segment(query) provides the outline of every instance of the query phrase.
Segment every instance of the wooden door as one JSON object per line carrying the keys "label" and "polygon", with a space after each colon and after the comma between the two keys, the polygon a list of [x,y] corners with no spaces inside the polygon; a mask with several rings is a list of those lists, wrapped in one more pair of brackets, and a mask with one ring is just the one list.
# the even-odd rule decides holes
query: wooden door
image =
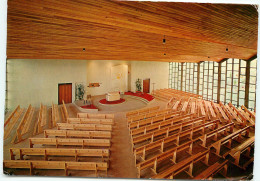
{"label": "wooden door", "polygon": [[58,104],[62,104],[62,100],[64,100],[64,103],[72,103],[72,83],[66,83],[64,84],[58,84]]}
{"label": "wooden door", "polygon": [[145,93],[149,93],[150,91],[150,79],[146,79],[144,80],[143,81],[143,92]]}

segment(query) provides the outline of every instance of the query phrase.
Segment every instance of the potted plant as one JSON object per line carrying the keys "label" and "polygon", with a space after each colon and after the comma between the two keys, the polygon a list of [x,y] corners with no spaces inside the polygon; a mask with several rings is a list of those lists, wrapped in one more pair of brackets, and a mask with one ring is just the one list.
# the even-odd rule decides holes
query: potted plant
{"label": "potted plant", "polygon": [[136,85],[136,92],[141,92],[142,88],[142,84],[141,79],[138,78],[135,83]]}

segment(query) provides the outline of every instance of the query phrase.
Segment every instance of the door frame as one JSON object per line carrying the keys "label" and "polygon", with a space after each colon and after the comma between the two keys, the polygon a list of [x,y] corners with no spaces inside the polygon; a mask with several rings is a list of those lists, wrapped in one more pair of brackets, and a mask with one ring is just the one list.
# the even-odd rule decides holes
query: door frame
{"label": "door frame", "polygon": [[[72,97],[72,83],[58,83],[58,105],[60,105],[59,102],[59,87],[60,85],[64,85],[71,84],[71,99]],[[61,104],[62,104],[62,103],[61,102]]]}

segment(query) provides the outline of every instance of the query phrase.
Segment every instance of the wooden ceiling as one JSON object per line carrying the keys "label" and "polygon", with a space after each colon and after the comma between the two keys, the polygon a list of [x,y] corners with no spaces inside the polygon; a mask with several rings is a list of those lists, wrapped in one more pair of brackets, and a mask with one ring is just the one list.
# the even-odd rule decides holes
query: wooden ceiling
{"label": "wooden ceiling", "polygon": [[[141,2],[97,0],[46,0],[42,1],[36,0],[8,0],[7,43],[7,59],[72,59],[95,60],[131,60],[154,61],[193,62],[208,61],[219,61],[225,58],[231,58],[248,59],[257,54],[258,11],[251,5],[209,4],[165,2]],[[165,34],[166,44],[162,43]]]}

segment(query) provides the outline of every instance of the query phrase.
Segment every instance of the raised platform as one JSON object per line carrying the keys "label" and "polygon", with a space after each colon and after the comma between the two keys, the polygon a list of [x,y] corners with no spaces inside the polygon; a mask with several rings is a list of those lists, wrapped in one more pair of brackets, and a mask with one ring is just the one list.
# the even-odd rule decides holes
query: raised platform
{"label": "raised platform", "polygon": [[76,106],[79,111],[89,113],[96,113],[98,112],[98,108],[94,105],[93,104],[89,105],[85,105],[84,106],[83,101],[75,101],[73,104]]}
{"label": "raised platform", "polygon": [[131,92],[125,92],[124,96],[125,95],[127,95],[141,98],[146,100],[147,103],[155,99],[154,98],[152,95],[146,93],[140,92],[135,93]]}
{"label": "raised platform", "polygon": [[119,99],[121,100],[111,101],[107,101],[106,99],[102,99],[98,102],[101,104],[105,105],[109,105],[120,104],[125,102],[125,99],[121,98]]}

